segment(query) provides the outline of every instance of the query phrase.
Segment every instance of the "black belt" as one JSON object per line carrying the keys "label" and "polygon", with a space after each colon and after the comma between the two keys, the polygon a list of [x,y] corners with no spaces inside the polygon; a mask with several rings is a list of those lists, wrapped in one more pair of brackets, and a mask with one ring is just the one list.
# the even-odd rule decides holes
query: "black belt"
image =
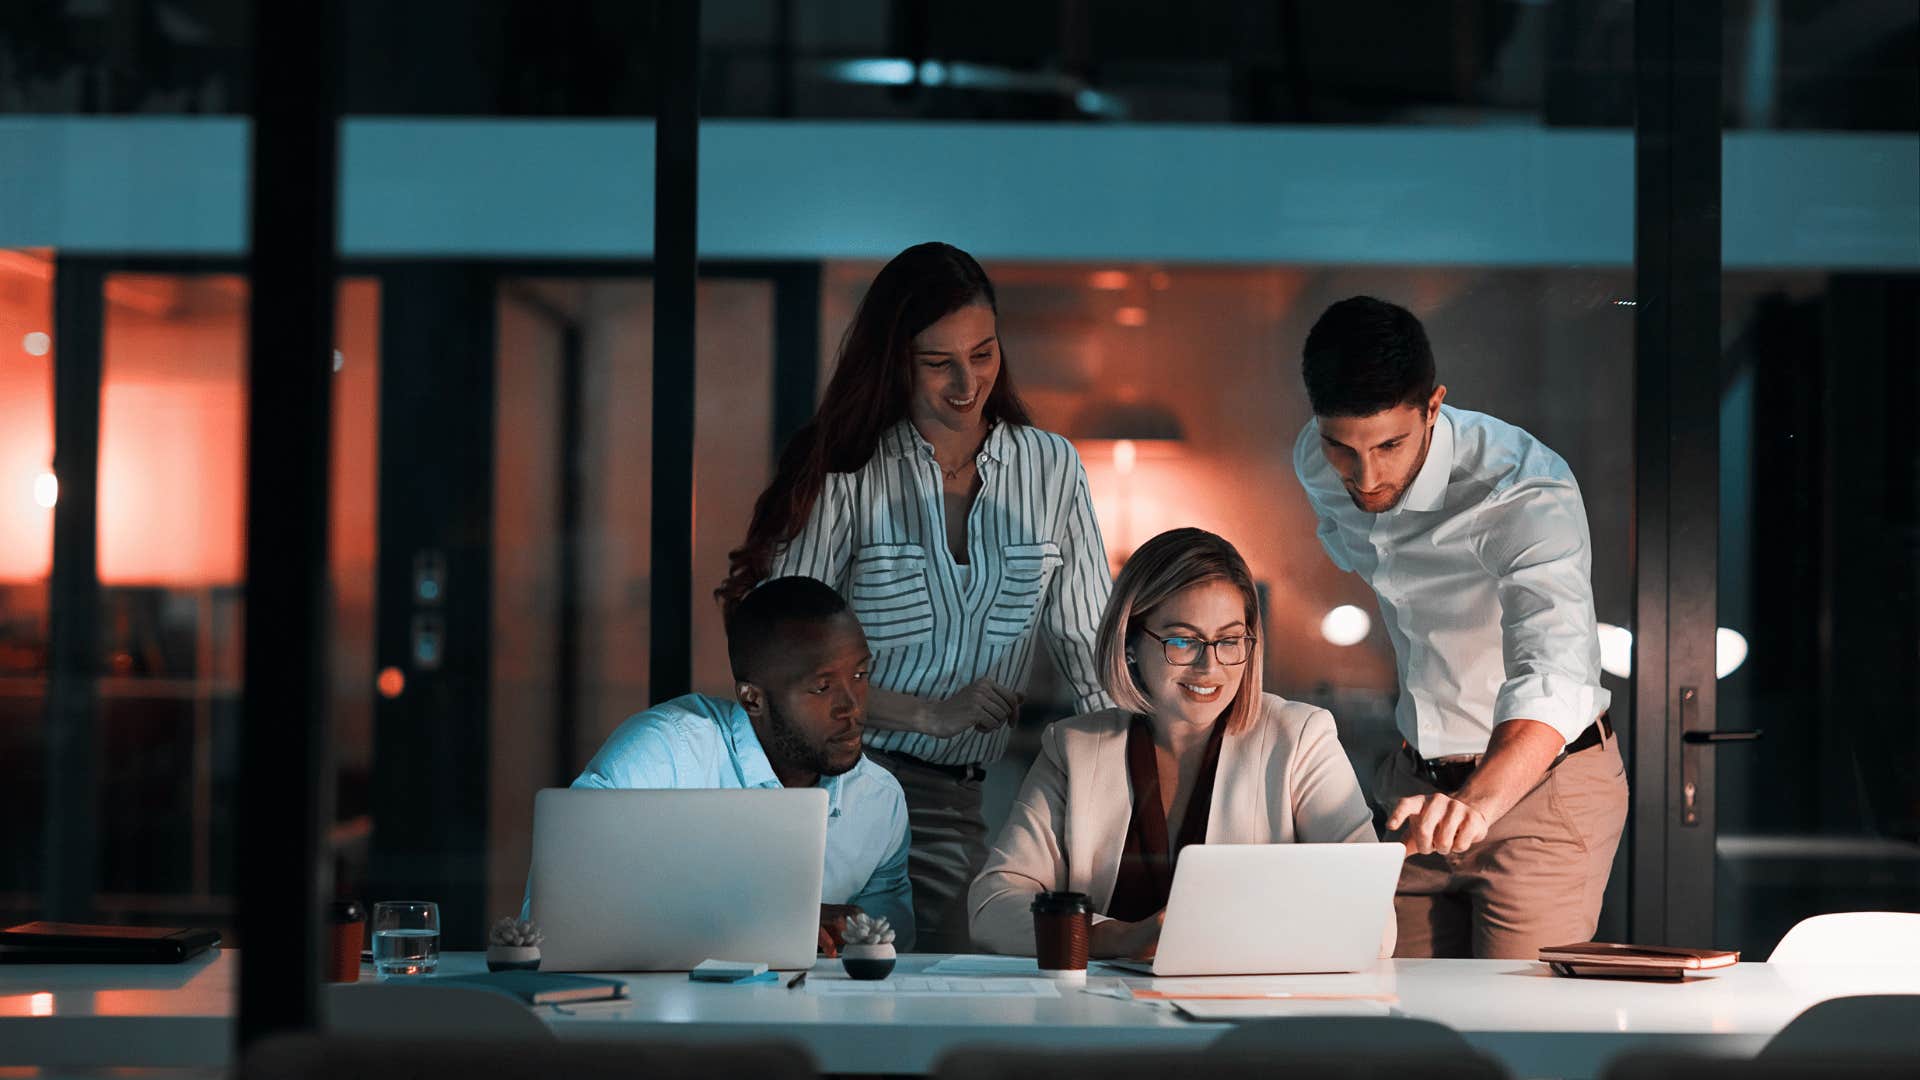
{"label": "black belt", "polygon": [[927,770],[957,781],[982,781],[986,775],[984,766],[979,764],[954,765],[933,763],[905,753],[869,747],[865,752],[870,756],[880,756],[906,766]]}
{"label": "black belt", "polygon": [[1604,739],[1613,736],[1613,731],[1608,715],[1605,713],[1567,745],[1560,758],[1602,745]]}
{"label": "black belt", "polygon": [[[1480,762],[1481,755],[1451,761],[1443,759],[1422,759],[1411,745],[1403,741],[1401,751],[1410,762],[1416,775],[1424,779],[1442,792],[1449,794],[1459,789],[1472,774]],[[1600,746],[1613,732],[1608,715],[1603,715],[1571,741],[1549,767],[1553,768],[1570,755]]]}

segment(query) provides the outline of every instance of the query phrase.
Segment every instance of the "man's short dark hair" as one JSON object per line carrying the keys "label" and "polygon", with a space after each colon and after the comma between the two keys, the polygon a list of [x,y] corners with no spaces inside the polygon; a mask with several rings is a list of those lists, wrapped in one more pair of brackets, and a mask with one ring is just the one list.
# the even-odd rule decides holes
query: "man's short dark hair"
{"label": "man's short dark hair", "polygon": [[779,639],[783,628],[794,622],[822,622],[848,611],[848,605],[837,591],[817,579],[801,576],[789,576],[770,580],[758,586],[736,606],[726,622],[727,643],[730,663],[735,681],[753,681],[763,659],[780,645]]}
{"label": "man's short dark hair", "polygon": [[1432,351],[1420,321],[1406,308],[1368,296],[1357,296],[1332,304],[1313,325],[1303,349],[1302,372],[1313,412],[1318,416],[1339,417],[1369,416],[1403,404],[1424,408],[1437,383]]}

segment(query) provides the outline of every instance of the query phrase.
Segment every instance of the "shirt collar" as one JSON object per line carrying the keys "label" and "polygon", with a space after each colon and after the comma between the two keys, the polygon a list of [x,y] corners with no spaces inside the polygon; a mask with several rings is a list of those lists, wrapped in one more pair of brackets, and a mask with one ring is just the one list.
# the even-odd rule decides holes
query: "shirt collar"
{"label": "shirt collar", "polygon": [[1431,442],[1426,459],[1420,471],[1394,511],[1407,510],[1423,512],[1439,510],[1444,506],[1444,497],[1453,466],[1455,443],[1453,426],[1444,405],[1435,423]]}
{"label": "shirt collar", "polygon": [[[726,738],[731,748],[742,786],[749,788],[778,788],[783,786],[773,769],[748,715],[736,700],[727,713],[724,725]],[[830,817],[838,815],[843,780],[853,772],[839,776],[822,777],[816,785],[828,793]]]}
{"label": "shirt collar", "polygon": [[[919,432],[909,419],[904,419],[882,434],[879,444],[881,450],[896,458],[919,455],[933,458],[933,446]],[[1013,443],[1008,423],[994,422],[982,446],[982,455],[999,463],[1007,462]]]}

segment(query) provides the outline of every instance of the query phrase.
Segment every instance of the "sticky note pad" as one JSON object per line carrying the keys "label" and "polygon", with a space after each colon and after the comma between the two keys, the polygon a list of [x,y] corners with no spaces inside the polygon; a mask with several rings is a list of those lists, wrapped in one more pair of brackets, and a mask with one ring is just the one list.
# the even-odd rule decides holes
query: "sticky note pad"
{"label": "sticky note pad", "polygon": [[767,964],[713,959],[702,960],[690,973],[690,978],[696,981],[723,982],[731,983],[764,975],[768,972]]}

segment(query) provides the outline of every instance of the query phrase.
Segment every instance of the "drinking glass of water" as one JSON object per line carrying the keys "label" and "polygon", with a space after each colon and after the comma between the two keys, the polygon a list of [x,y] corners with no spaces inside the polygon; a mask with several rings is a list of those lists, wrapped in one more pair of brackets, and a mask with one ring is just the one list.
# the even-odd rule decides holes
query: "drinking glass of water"
{"label": "drinking glass of water", "polygon": [[376,903],[373,914],[373,954],[376,971],[381,977],[434,974],[439,959],[440,923],[437,903],[422,901],[388,901]]}

